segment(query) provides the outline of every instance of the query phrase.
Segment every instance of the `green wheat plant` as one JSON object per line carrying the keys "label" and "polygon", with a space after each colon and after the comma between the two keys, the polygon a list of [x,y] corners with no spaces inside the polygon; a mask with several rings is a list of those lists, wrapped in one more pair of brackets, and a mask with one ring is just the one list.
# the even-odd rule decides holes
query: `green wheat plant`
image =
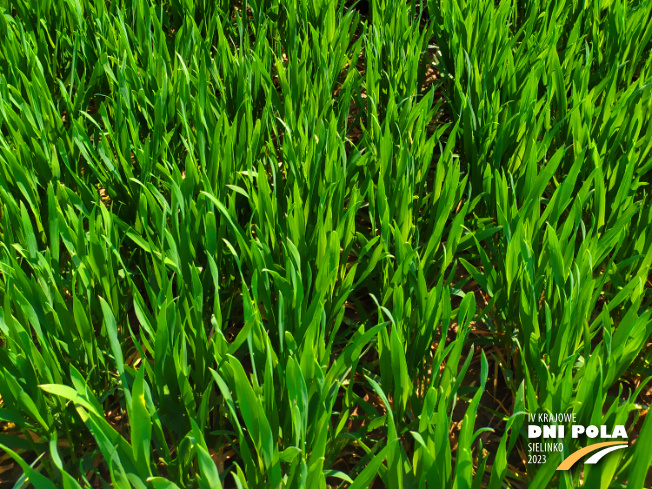
{"label": "green wheat plant", "polygon": [[[649,0],[555,1],[479,0],[243,0],[0,0],[0,487],[46,489],[381,488],[404,489],[601,488],[642,489],[650,486],[652,339],[652,197],[652,4]],[[631,446],[595,464],[560,473],[555,467],[583,443],[573,440],[541,466],[527,462],[527,413],[572,413],[581,425],[626,425]]]}

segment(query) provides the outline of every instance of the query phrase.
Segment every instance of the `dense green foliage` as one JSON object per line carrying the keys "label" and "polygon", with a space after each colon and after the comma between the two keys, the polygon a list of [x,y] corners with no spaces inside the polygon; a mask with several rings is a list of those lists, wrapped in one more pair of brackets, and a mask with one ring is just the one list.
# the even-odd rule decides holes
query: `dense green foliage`
{"label": "dense green foliage", "polygon": [[[353,4],[338,0],[118,0],[0,0],[0,442],[3,479],[22,471],[15,487],[62,488],[370,487],[480,489],[570,487],[641,489],[652,460],[652,421],[642,397],[651,372],[652,302],[648,279],[652,262],[652,199],[647,187],[652,173],[652,1],[430,0],[426,3],[379,0]],[[526,464],[525,412],[573,412],[583,424],[625,424],[635,445],[591,466],[556,474],[558,462],[587,441],[569,439],[567,449],[543,465]]]}

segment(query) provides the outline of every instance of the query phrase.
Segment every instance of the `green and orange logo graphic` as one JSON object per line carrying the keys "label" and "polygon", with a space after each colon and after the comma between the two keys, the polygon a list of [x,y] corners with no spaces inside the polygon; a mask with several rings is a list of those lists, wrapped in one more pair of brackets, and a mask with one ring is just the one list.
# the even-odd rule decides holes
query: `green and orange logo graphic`
{"label": "green and orange logo graphic", "polygon": [[556,470],[561,471],[569,470],[574,465],[582,458],[591,453],[598,451],[583,463],[588,464],[596,464],[606,455],[614,451],[628,447],[628,444],[623,442],[604,442],[587,446],[573,453],[568,457],[558,466]]}
{"label": "green and orange logo graphic", "polygon": [[[554,452],[565,452],[565,445],[563,441],[566,435],[566,423],[570,425],[570,434],[572,439],[578,439],[585,436],[590,439],[598,438],[615,440],[591,444],[572,453],[559,464],[556,470],[561,471],[568,471],[583,458],[590,455],[584,464],[596,464],[609,453],[629,447],[627,433],[624,425],[617,425],[611,430],[605,425],[597,426],[591,425],[587,426],[576,424],[575,413],[553,414],[542,413],[529,415],[528,438],[529,463],[546,463],[547,455]],[[539,425],[533,423],[544,423]]]}

